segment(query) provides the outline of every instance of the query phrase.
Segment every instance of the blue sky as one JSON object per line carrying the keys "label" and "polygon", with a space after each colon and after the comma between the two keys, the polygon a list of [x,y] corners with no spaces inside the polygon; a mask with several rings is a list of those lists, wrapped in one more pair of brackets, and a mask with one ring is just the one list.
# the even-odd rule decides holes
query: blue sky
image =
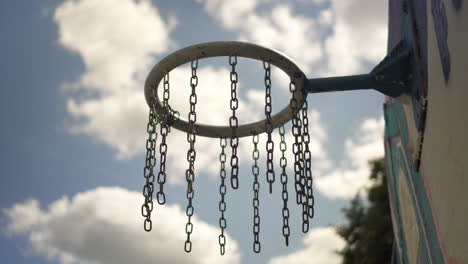
{"label": "blue sky", "polygon": [[[226,256],[220,257],[217,243],[218,227],[218,140],[197,139],[197,174],[195,204],[194,250],[190,255],[183,252],[186,201],[184,179],[186,143],[184,135],[174,131],[169,137],[167,205],[156,208],[154,229],[150,234],[143,231],[141,214],[145,133],[147,108],[143,95],[143,83],[150,69],[164,56],[184,46],[215,40],[243,40],[279,50],[293,59],[309,77],[366,73],[386,54],[387,4],[380,1],[298,0],[294,1],[262,0],[135,1],[128,0],[20,1],[0,2],[0,25],[2,36],[0,53],[1,119],[0,235],[0,252],[3,263],[147,263],[209,263],[222,261],[228,263],[339,263],[339,258],[332,252],[343,244],[329,226],[344,221],[340,210],[355,193],[367,185],[367,159],[383,155],[382,95],[372,91],[361,91],[314,95],[308,97],[316,202],[316,214],[308,234],[300,233],[300,212],[291,201],[291,245],[285,248],[281,232],[281,205],[279,180],[275,185],[273,195],[268,195],[265,180],[261,178],[261,254],[252,253],[251,148],[250,138],[240,142],[240,190],[228,189],[227,230],[229,236]],[[208,60],[200,63],[200,121],[210,123],[227,122],[229,88],[228,63],[221,60]],[[262,66],[248,60],[240,60],[240,123],[263,118]],[[172,103],[184,113],[188,96],[188,70],[182,66],[172,77]],[[287,103],[287,83],[279,71],[273,71],[273,112]]]}

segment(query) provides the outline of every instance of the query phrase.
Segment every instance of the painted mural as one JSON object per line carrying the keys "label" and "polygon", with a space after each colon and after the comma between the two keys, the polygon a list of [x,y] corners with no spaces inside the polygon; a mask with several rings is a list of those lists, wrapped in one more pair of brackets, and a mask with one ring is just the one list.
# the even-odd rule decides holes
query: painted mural
{"label": "painted mural", "polygon": [[468,56],[465,50],[468,45],[468,9],[462,0],[455,1],[431,0],[424,1],[414,0],[391,0],[389,11],[389,36],[388,47],[390,51],[401,40],[406,40],[413,48],[414,54],[412,64],[414,75],[410,83],[412,92],[411,96],[395,99],[387,97],[384,107],[384,115],[386,123],[385,136],[386,161],[389,178],[388,184],[395,240],[393,262],[398,263],[468,263],[468,232],[466,226],[468,222],[468,153],[468,116],[466,110],[466,101],[468,97]]}

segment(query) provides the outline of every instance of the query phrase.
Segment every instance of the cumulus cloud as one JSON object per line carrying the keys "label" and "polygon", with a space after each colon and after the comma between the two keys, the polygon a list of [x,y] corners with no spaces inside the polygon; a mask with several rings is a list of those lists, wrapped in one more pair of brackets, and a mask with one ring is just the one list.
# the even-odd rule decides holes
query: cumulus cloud
{"label": "cumulus cloud", "polygon": [[145,103],[144,97],[141,91],[122,91],[101,97],[90,98],[79,102],[72,98],[68,100],[67,107],[70,114],[75,118],[74,122],[71,126],[71,133],[90,135],[116,149],[118,159],[128,158],[140,152],[144,149],[143,145],[145,141],[145,123],[148,117],[148,108]]}
{"label": "cumulus cloud", "polygon": [[334,17],[333,31],[332,35],[327,37],[325,41],[325,51],[328,64],[327,69],[322,72],[321,75],[344,75],[360,73],[366,71],[365,63],[377,64],[386,54],[388,13],[388,3],[384,1],[362,0],[350,1],[332,0],[331,5],[332,17]]}
{"label": "cumulus cloud", "polygon": [[142,194],[115,187],[102,187],[85,192],[76,194],[71,199],[64,197],[53,202],[45,209],[41,209],[38,201],[33,199],[22,203],[15,204],[10,208],[4,210],[7,220],[7,231],[12,235],[26,234],[29,241],[30,249],[36,254],[64,263],[87,263],[100,264],[111,263],[115,264],[142,263],[240,263],[240,256],[237,242],[228,237],[229,247],[224,256],[219,256],[219,247],[217,238],[219,229],[193,217],[194,229],[192,236],[193,247],[191,254],[182,253],[186,236],[184,232],[186,218],[185,213],[178,205],[167,205],[156,208],[156,214],[153,220],[153,230],[148,233],[143,230],[139,209],[142,202]]}
{"label": "cumulus cloud", "polygon": [[368,119],[363,122],[358,133],[354,134],[354,139],[349,138],[345,140],[345,158],[336,168],[321,175],[319,174],[315,182],[318,189],[325,195],[330,198],[352,198],[361,188],[370,186],[370,179],[369,181],[370,169],[368,163],[369,160],[382,157],[384,154],[383,138],[384,126],[384,118],[378,119]]}
{"label": "cumulus cloud", "polygon": [[211,14],[215,15],[223,22],[224,26],[230,29],[235,29],[241,26],[245,22],[238,18],[241,18],[247,16],[253,11],[262,0],[241,0],[235,1],[213,0],[197,0],[198,3],[203,3],[207,11]]}
{"label": "cumulus cloud", "polygon": [[99,140],[117,149],[119,158],[127,158],[139,152],[139,147],[144,143],[144,134],[132,128],[144,128],[147,112],[142,91],[144,74],[153,62],[154,55],[163,53],[173,44],[169,35],[176,23],[175,18],[169,18],[167,22],[161,17],[158,10],[147,0],[138,1],[128,0],[119,1],[117,6],[113,0],[69,0],[62,3],[55,9],[54,20],[58,27],[59,43],[65,48],[78,54],[84,63],[85,70],[77,81],[65,83],[65,87],[72,87],[88,92],[79,99],[75,97],[70,98],[67,103],[68,111],[74,119],[71,129],[72,132],[95,136]]}
{"label": "cumulus cloud", "polygon": [[[256,8],[264,1],[249,1],[236,7],[243,11],[229,13],[228,10],[233,10],[233,2],[226,0],[197,0],[203,3],[207,12],[224,25],[227,29],[236,30],[242,40],[260,44],[279,50],[294,59],[306,74],[312,74],[311,70],[315,70],[314,76],[346,75],[360,73],[367,70],[366,63],[375,64],[385,57],[387,37],[387,3],[383,1],[362,0],[352,1],[331,0],[329,6],[323,8],[317,17],[306,17],[297,14],[290,5],[275,5],[265,13],[256,12]],[[325,0],[316,0],[311,2],[319,6],[328,1]],[[331,35],[323,35],[330,26],[332,31]]]}
{"label": "cumulus cloud", "polygon": [[311,66],[322,58],[323,54],[321,45],[319,41],[319,34],[315,20],[300,16],[294,15],[292,8],[288,5],[280,5],[273,8],[269,15],[263,16],[252,14],[246,18],[242,33],[240,39],[259,44],[276,49],[286,54],[295,60],[300,68],[307,73],[311,71]]}
{"label": "cumulus cloud", "polygon": [[327,9],[325,9],[321,10],[318,18],[318,22],[323,26],[328,26],[332,25],[333,21],[333,13],[331,9],[329,8]]}
{"label": "cumulus cloud", "polygon": [[68,0],[59,5],[56,9],[54,15],[54,20],[58,26],[60,44],[66,48],[79,54],[85,64],[85,71],[77,82],[68,85],[71,86],[90,89],[97,89],[101,92],[109,92],[122,89],[139,88],[136,84],[140,84],[142,72],[146,72],[151,62],[152,55],[166,51],[172,42],[169,36],[177,21],[173,18],[165,22],[155,7],[147,0],[138,1],[128,0],[121,1],[117,4],[111,0]]}
{"label": "cumulus cloud", "polygon": [[311,229],[303,240],[305,248],[301,249],[290,254],[285,255],[272,258],[267,264],[295,264],[299,263],[322,264],[320,263],[336,264],[341,263],[341,257],[336,252],[342,249],[345,245],[345,241],[337,235],[333,227],[322,227]]}
{"label": "cumulus cloud", "polygon": [[[311,65],[317,62],[321,59],[323,54],[321,45],[319,41],[319,34],[316,21],[310,18],[295,15],[290,5],[277,5],[267,12],[262,14],[255,12],[255,8],[265,1],[242,1],[238,7],[233,8],[238,2],[223,0],[199,0],[197,1],[203,3],[206,11],[212,16],[223,24],[227,29],[236,30],[239,34],[239,40],[251,42],[281,51],[295,60],[300,68],[305,72],[310,71]],[[235,8],[242,9],[242,12],[235,12]]]}

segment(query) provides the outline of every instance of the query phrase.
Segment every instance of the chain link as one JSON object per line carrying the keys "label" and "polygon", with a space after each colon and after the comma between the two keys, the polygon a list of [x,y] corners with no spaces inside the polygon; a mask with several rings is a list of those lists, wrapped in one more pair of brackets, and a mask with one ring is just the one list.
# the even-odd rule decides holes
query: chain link
{"label": "chain link", "polygon": [[195,88],[198,84],[197,70],[198,66],[198,59],[191,62],[191,69],[192,75],[190,80],[191,92],[189,99],[190,106],[190,110],[188,116],[188,120],[190,129],[187,133],[187,140],[189,144],[189,149],[187,153],[187,160],[189,163],[189,167],[186,171],[187,190],[186,195],[188,200],[188,204],[186,208],[186,214],[188,218],[188,221],[186,225],[186,230],[187,238],[185,242],[184,248],[186,252],[190,252],[192,248],[192,242],[189,240],[193,230],[193,225],[191,222],[191,217],[193,216],[194,208],[192,202],[194,196],[193,183],[195,179],[194,164],[196,157],[195,144],[196,138],[195,131],[196,115],[195,108],[197,100],[197,96]]}
{"label": "chain link", "polygon": [[290,229],[289,224],[289,219],[288,198],[288,192],[287,188],[288,178],[286,171],[287,163],[287,158],[285,157],[285,153],[287,149],[287,145],[285,139],[285,134],[284,125],[279,127],[280,143],[280,150],[282,155],[280,159],[280,166],[282,169],[281,177],[282,189],[283,208],[282,209],[283,223],[282,232],[285,239],[286,246],[290,245],[289,244]]}
{"label": "chain link", "polygon": [[170,96],[169,85],[169,73],[166,73],[164,77],[164,86],[162,108],[160,120],[160,128],[161,142],[159,147],[160,157],[160,169],[158,175],[159,190],[156,195],[157,201],[160,205],[165,204],[166,198],[163,187],[166,181],[166,158],[167,150],[166,137],[170,131],[170,127],[168,123],[169,110],[169,106],[168,101]]}
{"label": "chain link", "polygon": [[152,230],[152,225],[151,214],[153,210],[153,196],[155,175],[154,174],[154,168],[156,165],[156,145],[157,135],[156,126],[158,122],[155,109],[155,102],[154,88],[153,91],[153,100],[150,108],[148,121],[147,128],[148,138],[146,142],[146,154],[144,172],[145,184],[143,188],[143,195],[145,198],[144,203],[141,208],[141,213],[144,218],[145,216],[144,225],[144,230],[148,232]]}
{"label": "chain link", "polygon": [[267,134],[266,150],[267,152],[267,163],[266,178],[269,185],[269,193],[272,193],[272,185],[275,180],[275,174],[273,166],[273,161],[274,143],[272,139],[272,133],[273,129],[271,117],[272,108],[271,87],[271,67],[269,62],[263,61],[263,66],[265,70],[264,82],[265,84],[265,113],[266,119],[265,126],[265,130]]}
{"label": "chain link", "polygon": [[223,255],[225,254],[226,236],[225,238],[224,231],[227,226],[225,217],[224,216],[226,208],[225,196],[227,189],[225,183],[226,175],[226,171],[225,167],[226,159],[225,148],[227,144],[226,138],[220,138],[220,142],[221,152],[219,156],[220,166],[220,177],[221,181],[219,189],[219,192],[221,196],[221,199],[219,203],[219,209],[220,213],[219,226],[221,230],[221,233],[218,238],[220,247],[220,254]]}
{"label": "chain link", "polygon": [[231,95],[230,108],[232,111],[232,115],[229,120],[229,123],[232,130],[232,133],[230,141],[230,145],[232,150],[231,161],[230,160],[231,168],[231,187],[236,190],[239,186],[238,179],[238,169],[239,171],[238,162],[237,150],[239,142],[239,139],[237,135],[238,122],[238,118],[236,116],[236,111],[238,108],[237,87],[238,79],[238,75],[236,71],[237,60],[237,56],[229,56],[229,63],[231,66],[230,78],[231,84]]}
{"label": "chain link", "polygon": [[303,140],[302,140],[305,147],[304,154],[305,172],[306,180],[307,202],[307,207],[308,207],[307,211],[309,218],[313,218],[314,214],[314,202],[313,187],[312,189],[313,184],[313,180],[311,166],[311,153],[309,148],[310,138],[308,127],[309,123],[307,113],[308,115],[308,103],[306,98],[302,110],[303,124],[303,131],[302,136]]}

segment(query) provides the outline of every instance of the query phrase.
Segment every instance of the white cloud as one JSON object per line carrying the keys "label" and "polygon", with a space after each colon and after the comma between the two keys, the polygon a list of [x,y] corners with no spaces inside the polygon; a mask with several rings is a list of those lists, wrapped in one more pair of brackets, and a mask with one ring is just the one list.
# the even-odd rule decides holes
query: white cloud
{"label": "white cloud", "polygon": [[115,264],[142,263],[240,263],[240,256],[237,242],[228,237],[229,245],[224,256],[220,256],[218,241],[219,229],[193,217],[194,229],[192,236],[193,248],[191,254],[185,254],[183,247],[186,237],[184,230],[186,218],[185,213],[178,205],[167,205],[160,207],[156,207],[153,219],[153,230],[148,233],[143,230],[142,219],[139,209],[143,199],[141,193],[132,192],[121,188],[103,187],[77,194],[70,199],[64,197],[51,203],[45,210],[41,209],[37,200],[30,200],[23,203],[14,204],[11,208],[4,210],[7,220],[7,229],[12,235],[27,234],[32,252],[49,258],[57,260],[61,263],[87,263],[100,264],[111,263]]}
{"label": "white cloud", "polygon": [[319,32],[315,20],[308,18],[294,15],[292,8],[288,5],[280,5],[273,8],[270,14],[266,16],[261,16],[253,14],[247,17],[244,24],[241,32],[240,39],[255,43],[279,50],[291,57],[306,74],[310,72],[312,65],[320,60],[323,56],[322,49],[319,39]]}
{"label": "white cloud", "polygon": [[361,188],[370,186],[370,182],[369,178],[370,172],[368,161],[372,159],[379,158],[384,156],[383,136],[384,128],[384,121],[381,117],[380,119],[368,119],[363,122],[358,133],[354,134],[356,139],[346,139],[345,144],[345,159],[334,169],[323,174],[319,174],[315,182],[318,189],[325,195],[330,198],[352,198]]}
{"label": "white cloud", "polygon": [[85,69],[79,80],[65,85],[87,91],[92,91],[92,96],[86,96],[79,99],[75,97],[68,100],[67,107],[70,113],[75,119],[71,127],[72,132],[95,136],[99,140],[117,149],[119,158],[128,158],[141,151],[144,141],[144,135],[143,131],[147,117],[147,112],[142,91],[144,76],[153,62],[154,55],[163,53],[173,44],[169,36],[176,23],[174,18],[164,21],[155,7],[147,0],[138,1],[128,0],[122,0],[117,4],[111,0],[69,0],[62,3],[55,9],[54,20],[58,24],[59,42],[65,48],[77,53],[83,61]]}
{"label": "white cloud", "polygon": [[128,158],[140,152],[144,149],[145,135],[145,123],[148,117],[148,108],[145,103],[143,93],[135,91],[123,91],[119,93],[114,93],[105,96],[78,102],[74,99],[69,99],[67,105],[68,111],[76,120],[70,129],[74,133],[91,135],[116,149],[118,153],[117,157],[121,159]]}
{"label": "white cloud", "polygon": [[348,1],[335,0],[331,2],[331,8],[335,22],[333,26],[333,34],[325,39],[325,50],[328,63],[327,69],[322,72],[321,75],[344,75],[362,73],[366,70],[364,62],[375,64],[385,57],[387,43],[388,3],[385,1],[364,0]]}
{"label": "white cloud", "polygon": [[[298,15],[293,12],[293,8],[289,5],[275,5],[269,11],[264,13],[256,12],[256,7],[260,5],[262,1],[252,1],[247,4],[242,4],[237,7],[243,11],[230,13],[226,11],[232,9],[233,1],[223,0],[198,0],[203,3],[207,12],[230,30],[237,30],[240,40],[252,42],[276,49],[293,58],[301,69],[308,75],[312,74],[311,70],[316,69],[314,76],[344,75],[360,73],[367,70],[366,63],[376,64],[385,56],[387,40],[387,3],[383,1],[361,0],[351,1],[332,0],[329,7],[321,10],[318,17],[307,17]],[[323,31],[330,26],[332,27],[332,34],[328,36],[323,36]],[[322,4],[326,1],[318,0],[312,4]]]}
{"label": "white cloud", "polygon": [[[322,4],[323,4],[330,1],[331,0],[311,0],[311,2],[312,2],[319,5]],[[303,0],[305,1],[307,0]]]}
{"label": "white cloud", "polygon": [[323,26],[328,26],[333,24],[333,14],[332,10],[328,8],[329,9],[325,9],[321,10],[318,18],[318,22]]}
{"label": "white cloud", "polygon": [[[243,12],[230,12],[238,2],[226,0],[198,0],[203,3],[207,12],[212,16],[223,24],[228,29],[239,31],[239,40],[251,42],[262,45],[266,47],[276,49],[283,52],[297,62],[298,66],[306,73],[310,70],[312,65],[317,62],[322,58],[322,47],[319,41],[319,34],[315,20],[306,17],[294,15],[291,5],[278,5],[273,7],[271,11],[260,14],[255,12],[255,8],[263,1],[243,1],[238,8]],[[243,2],[249,2],[247,5]]]}
{"label": "white cloud", "polygon": [[239,27],[245,22],[241,18],[246,16],[253,12],[256,7],[263,0],[239,0],[235,1],[215,0],[196,0],[200,3],[204,3],[206,10],[211,14],[215,14],[223,23],[226,27],[230,29],[234,29]]}
{"label": "white cloud", "polygon": [[341,263],[341,257],[336,252],[344,247],[345,243],[343,239],[337,235],[333,227],[322,227],[316,228],[310,230],[304,239],[305,248],[286,255],[275,257],[270,260],[267,264],[299,264],[301,263],[318,264],[326,263],[330,264]]}
{"label": "white cloud", "polygon": [[111,0],[80,0],[74,1],[68,0],[58,6],[55,11],[54,19],[58,26],[60,44],[70,50],[78,53],[85,63],[85,73],[81,76],[79,81],[69,85],[71,86],[92,89],[97,89],[101,92],[110,92],[123,89],[138,88],[142,77],[138,74],[146,72],[151,62],[152,55],[161,53],[167,50],[171,43],[169,35],[175,24],[175,19],[165,22],[161,17],[157,9],[147,0],[138,1],[128,0],[122,0],[117,4]]}

